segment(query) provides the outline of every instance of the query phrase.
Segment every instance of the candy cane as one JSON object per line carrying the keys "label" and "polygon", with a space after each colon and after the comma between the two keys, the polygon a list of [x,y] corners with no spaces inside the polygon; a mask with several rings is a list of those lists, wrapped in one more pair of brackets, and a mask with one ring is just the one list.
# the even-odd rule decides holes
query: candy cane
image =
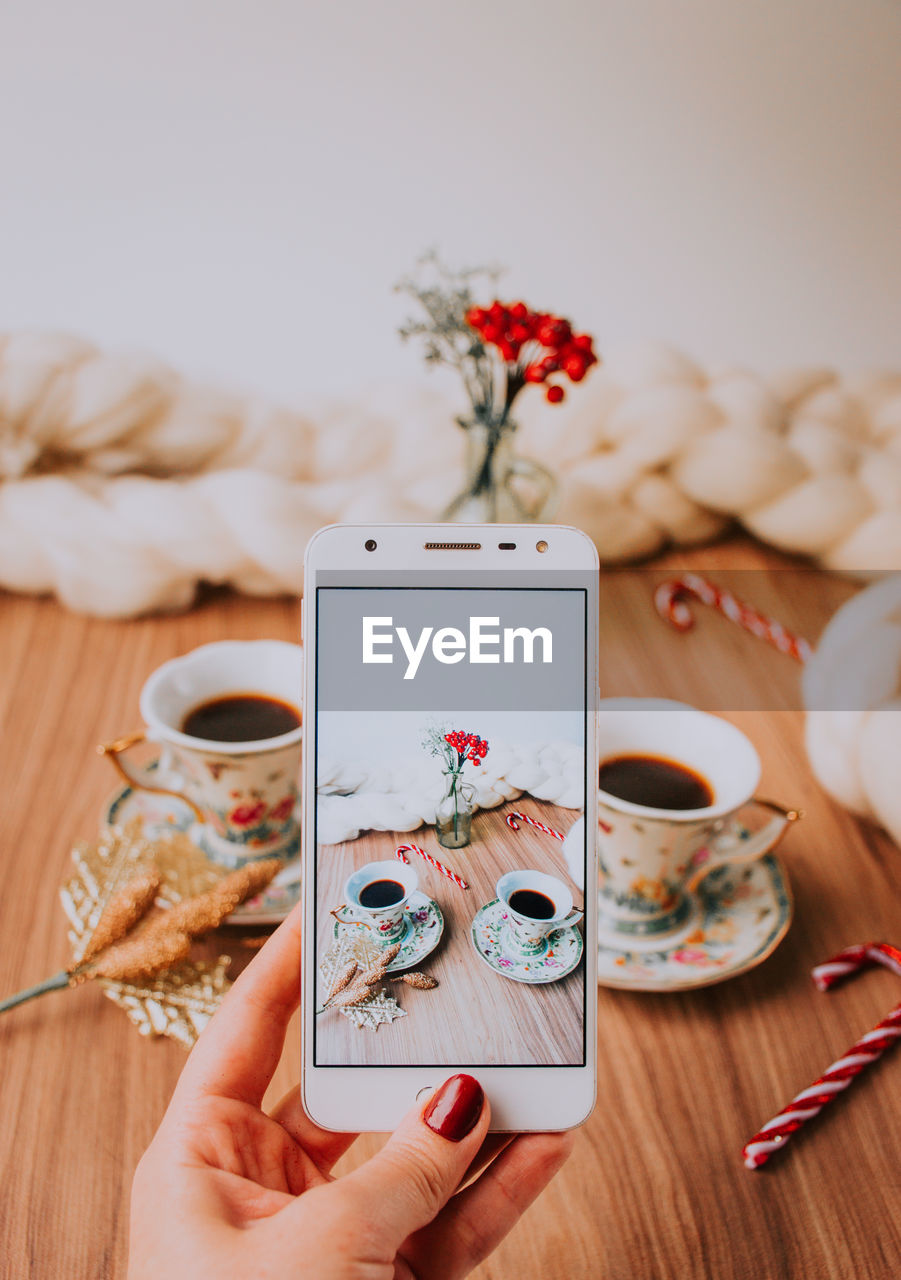
{"label": "candy cane", "polygon": [[512,812],[506,816],[506,822],[509,827],[514,830],[519,830],[519,822],[524,822],[561,841],[565,838],[562,833],[522,813],[516,812]]}
{"label": "candy cane", "polygon": [[[863,1036],[813,1084],[799,1094],[759,1130],[743,1149],[746,1168],[753,1170],[762,1167],[797,1130],[814,1117],[840,1093],[844,1091],[859,1074],[901,1038],[901,1003],[869,1032]],[[849,975],[876,964],[883,965],[901,976],[901,950],[886,943],[872,943],[849,947],[811,972],[818,989],[825,991]]]}
{"label": "candy cane", "polygon": [[451,880],[464,890],[469,888],[468,883],[461,877],[420,847],[412,844],[404,844],[396,848],[395,857],[408,864],[410,860],[406,857],[406,851],[414,852],[423,858],[445,876]]}
{"label": "candy cane", "polygon": [[873,943],[852,946],[844,950],[831,960],[813,968],[812,975],[814,982],[821,991],[826,991],[839,982],[845,977],[876,964],[884,966],[901,976],[901,950],[886,943]]}
{"label": "candy cane", "polygon": [[780,651],[803,663],[808,662],[813,648],[807,640],[789,631],[777,622],[700,575],[688,573],[681,577],[668,580],[658,585],[654,593],[654,600],[658,613],[678,630],[689,630],[695,623],[684,597],[692,597],[715,609],[750,633],[764,640]]}

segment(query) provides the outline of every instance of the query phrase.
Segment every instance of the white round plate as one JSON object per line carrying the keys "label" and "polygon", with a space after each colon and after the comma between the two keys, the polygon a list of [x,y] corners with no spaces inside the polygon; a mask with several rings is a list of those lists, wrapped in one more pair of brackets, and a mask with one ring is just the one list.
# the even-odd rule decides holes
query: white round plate
{"label": "white round plate", "polygon": [[471,927],[471,937],[475,948],[481,959],[492,969],[506,978],[527,984],[544,984],[560,980],[576,968],[582,956],[583,942],[581,933],[574,927],[564,927],[549,935],[546,951],[534,956],[523,956],[507,949],[504,941],[506,914],[505,905],[496,899],[481,908],[476,914]]}
{"label": "white round plate", "polygon": [[600,923],[598,953],[598,985],[641,991],[679,991],[716,984],[753,968],[773,952],[789,928],[794,910],[787,874],[776,855],[771,853],[748,865],[717,868],[701,881],[688,918],[676,932],[663,938],[621,938]]}

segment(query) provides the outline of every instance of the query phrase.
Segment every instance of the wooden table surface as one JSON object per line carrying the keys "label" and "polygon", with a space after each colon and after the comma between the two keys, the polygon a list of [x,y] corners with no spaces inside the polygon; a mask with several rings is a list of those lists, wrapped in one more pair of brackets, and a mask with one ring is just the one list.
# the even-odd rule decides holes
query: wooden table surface
{"label": "wooden table surface", "polygon": [[[783,944],[758,968],[721,985],[680,995],[599,990],[599,1103],[567,1167],[478,1275],[481,1279],[606,1277],[610,1280],[798,1280],[882,1280],[901,1271],[900,1061],[879,1063],[763,1172],[743,1169],[739,1149],[753,1131],[900,999],[897,978],[878,970],[825,996],[813,989],[809,969],[845,945],[882,937],[901,942],[899,852],[884,834],[840,809],[817,787],[803,755],[798,666],[709,612],[688,637],[670,632],[649,610],[650,571],[606,574],[601,681],[606,693],[667,693],[722,710],[752,737],[764,761],[763,792],[807,811],[780,849],[795,893],[796,919]],[[70,615],[48,600],[0,598],[0,847],[4,892],[0,898],[0,992],[10,992],[60,969],[67,961],[66,930],[57,895],[73,841],[96,833],[101,802],[115,784],[108,765],[94,754],[94,744],[138,725],[138,690],[149,672],[164,660],[214,638],[297,637],[298,603],[210,595],[186,615],[111,623]],[[0,1018],[0,1261],[3,1277],[77,1280],[124,1275],[130,1177],[165,1108],[185,1056],[175,1042],[146,1042],[98,989],[87,986],[25,1005]],[[815,639],[829,615],[855,588],[821,574],[792,572],[790,562],[743,541],[667,557],[659,565],[705,568]],[[299,1079],[299,1034],[292,1036],[270,1091],[273,1101]],[[374,1150],[381,1139],[369,1136],[345,1160],[348,1165]]]}
{"label": "wooden table surface", "polygon": [[371,862],[392,859],[399,843],[419,842],[470,884],[465,892],[426,862],[413,856],[421,891],[435,899],[444,918],[444,933],[434,953],[414,967],[438,979],[439,987],[425,994],[400,986],[391,992],[408,1015],[375,1034],[363,1034],[340,1013],[327,1011],[317,1019],[317,1053],[322,1064],[362,1064],[371,1065],[453,1063],[459,1066],[581,1064],[583,1051],[584,963],[558,982],[533,986],[507,979],[487,968],[472,944],[470,929],[477,910],[496,899],[495,887],[500,876],[516,867],[536,870],[563,880],[581,907],[583,891],[569,876],[560,843],[523,823],[516,834],[506,826],[505,815],[521,810],[556,830],[567,830],[578,815],[573,811],[527,797],[472,816],[472,843],[463,848],[443,850],[436,842],[433,827],[410,833],[369,831],[344,844],[319,846],[318,918],[322,923],[317,951],[321,957],[333,942],[334,924],[328,912],[343,902],[342,889],[351,873]]}

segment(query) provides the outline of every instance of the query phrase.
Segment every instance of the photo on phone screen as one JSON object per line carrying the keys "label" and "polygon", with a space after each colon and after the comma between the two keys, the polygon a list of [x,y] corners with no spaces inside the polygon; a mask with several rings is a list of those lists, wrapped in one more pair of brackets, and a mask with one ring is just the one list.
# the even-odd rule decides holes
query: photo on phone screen
{"label": "photo on phone screen", "polygon": [[[541,573],[483,574],[393,572],[390,576],[322,570],[316,578],[315,860],[315,923],[319,1013],[313,1025],[314,1067],[577,1067],[586,1063],[586,981],[582,913],[585,876],[586,745],[588,728],[587,575],[578,570],[556,573],[552,590]],[[390,947],[395,952],[379,986],[395,1005],[380,1023],[377,1003],[338,1008],[327,1004],[330,990],[350,962],[358,975]]]}

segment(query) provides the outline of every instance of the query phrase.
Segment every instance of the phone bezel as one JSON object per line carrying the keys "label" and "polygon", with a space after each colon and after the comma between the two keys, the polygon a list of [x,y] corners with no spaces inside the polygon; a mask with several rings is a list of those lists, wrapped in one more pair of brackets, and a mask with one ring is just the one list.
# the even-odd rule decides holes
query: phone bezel
{"label": "phone bezel", "polygon": [[[313,1066],[312,1055],[316,976],[313,811],[303,799],[304,966],[302,992],[302,1095],[307,1114],[325,1129],[347,1132],[392,1130],[417,1099],[458,1070],[477,1075],[491,1103],[493,1131],[558,1131],[581,1124],[594,1108],[596,1089],[596,1029],[597,893],[585,892],[583,925],[586,988],[585,1065],[574,1067],[514,1066],[416,1068],[355,1067]],[[466,525],[437,523],[332,525],[319,530],[308,545],[305,558],[305,597],[303,613],[303,642],[305,655],[304,722],[308,729],[315,721],[316,577],[323,571],[426,571],[497,570],[501,586],[504,572],[528,570],[547,573],[549,589],[557,571],[594,570],[595,589],[588,594],[587,671],[598,671],[597,549],[585,533],[562,525]],[[596,754],[597,678],[588,681],[586,773],[587,887],[595,882],[597,821]],[[314,795],[314,734],[304,732],[302,797]],[[425,550],[427,542],[480,543],[480,550]],[[500,550],[498,543],[516,543],[516,550]],[[365,548],[375,540],[375,550]]]}

